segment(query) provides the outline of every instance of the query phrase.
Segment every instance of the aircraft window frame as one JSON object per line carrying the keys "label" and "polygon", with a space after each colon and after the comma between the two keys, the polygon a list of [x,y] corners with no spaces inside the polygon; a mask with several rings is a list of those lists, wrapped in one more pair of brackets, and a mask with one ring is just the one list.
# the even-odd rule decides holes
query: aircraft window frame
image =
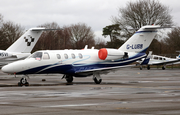
{"label": "aircraft window frame", "polygon": [[66,59],[68,59],[68,56],[65,52],[64,57]]}
{"label": "aircraft window frame", "polygon": [[60,54],[56,54],[57,58],[57,59],[61,59],[61,55]]}
{"label": "aircraft window frame", "polygon": [[83,57],[83,56],[80,52],[78,55],[81,60]]}
{"label": "aircraft window frame", "polygon": [[159,57],[159,60],[163,60],[163,58],[161,57]]}
{"label": "aircraft window frame", "polygon": [[74,53],[71,54],[72,59],[75,59],[76,58]]}
{"label": "aircraft window frame", "polygon": [[29,58],[35,58],[37,60],[41,60],[42,58],[43,52],[36,52],[32,54]]}
{"label": "aircraft window frame", "polygon": [[50,59],[49,53],[45,52],[44,52],[43,56],[43,60],[47,60]]}
{"label": "aircraft window frame", "polygon": [[155,58],[153,59],[158,60],[158,57],[156,56],[153,57]]}

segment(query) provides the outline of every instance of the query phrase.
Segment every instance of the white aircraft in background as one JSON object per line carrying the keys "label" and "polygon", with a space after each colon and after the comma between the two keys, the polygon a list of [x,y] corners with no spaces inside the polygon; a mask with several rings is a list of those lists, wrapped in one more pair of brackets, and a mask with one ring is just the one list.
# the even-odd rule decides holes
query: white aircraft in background
{"label": "white aircraft in background", "polygon": [[167,64],[179,64],[180,60],[180,55],[175,58],[170,58],[162,56],[156,55],[152,55],[151,56],[152,52],[151,50],[146,58],[142,58],[140,61],[136,61],[140,64],[140,68],[142,71],[142,67],[143,65],[147,65],[147,67],[148,71],[150,69],[150,65],[162,65],[162,69],[165,70]]}
{"label": "white aircraft in background", "polygon": [[22,59],[24,59],[30,55],[32,53],[30,53],[34,47],[37,42],[39,38],[42,33],[43,30],[47,30],[44,28],[32,28],[30,29],[26,32],[16,41],[7,49],[4,51],[5,50],[0,50],[0,66],[4,65],[10,62]]}
{"label": "white aircraft in background", "polygon": [[21,79],[18,85],[29,85],[26,78],[28,74],[42,74],[55,73],[64,74],[63,78],[65,78],[67,82],[71,82],[73,81],[73,77],[85,77],[93,75],[93,79],[96,84],[100,84],[102,80],[100,76],[100,74],[108,73],[112,70],[122,67],[126,66],[141,59],[142,58],[146,57],[146,51],[155,36],[157,32],[157,29],[162,28],[159,26],[150,25],[148,26],[144,26],[141,28],[131,37],[118,49],[115,49],[103,48],[99,50],[95,49],[94,48],[90,49],[85,48],[84,50],[48,50],[38,51],[34,53],[24,60],[17,61],[9,64],[2,67],[2,71],[6,73],[13,74],[22,74],[24,75]]}

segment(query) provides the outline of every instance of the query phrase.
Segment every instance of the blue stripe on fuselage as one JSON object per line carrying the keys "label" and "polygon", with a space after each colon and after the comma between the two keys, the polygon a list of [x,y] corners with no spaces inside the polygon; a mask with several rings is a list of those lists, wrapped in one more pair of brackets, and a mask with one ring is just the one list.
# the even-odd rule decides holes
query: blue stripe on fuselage
{"label": "blue stripe on fuselage", "polygon": [[75,75],[77,71],[78,72],[82,72],[86,70],[99,69],[114,67],[118,66],[122,66],[127,65],[140,59],[141,58],[145,57],[147,55],[144,53],[138,53],[138,54],[132,57],[122,60],[117,60],[113,62],[111,61],[105,61],[98,63],[97,63],[83,64],[85,63],[79,64],[76,66],[76,64],[72,65],[72,64],[67,65],[66,63],[65,65],[59,64],[56,65],[56,64],[42,66],[26,70],[21,72],[17,72],[16,74],[40,74],[55,73],[66,74]]}

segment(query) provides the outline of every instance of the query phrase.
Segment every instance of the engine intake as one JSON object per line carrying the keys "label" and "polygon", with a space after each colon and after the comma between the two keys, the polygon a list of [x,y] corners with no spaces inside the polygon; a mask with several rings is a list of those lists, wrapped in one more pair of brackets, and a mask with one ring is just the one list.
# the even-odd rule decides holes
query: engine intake
{"label": "engine intake", "polygon": [[128,56],[127,52],[123,52],[119,50],[115,49],[111,49],[103,48],[99,50],[98,55],[99,59],[104,60],[114,60],[122,58],[125,58],[123,57],[127,58]]}

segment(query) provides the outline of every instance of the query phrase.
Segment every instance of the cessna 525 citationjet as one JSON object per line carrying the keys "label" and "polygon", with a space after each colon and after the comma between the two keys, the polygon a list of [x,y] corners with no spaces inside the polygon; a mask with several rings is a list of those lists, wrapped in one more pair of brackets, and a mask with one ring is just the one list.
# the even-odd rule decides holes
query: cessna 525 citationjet
{"label": "cessna 525 citationjet", "polygon": [[84,50],[48,50],[38,51],[34,53],[24,60],[17,61],[9,64],[3,67],[2,66],[2,71],[6,73],[13,74],[21,74],[25,75],[20,79],[19,85],[28,85],[27,78],[26,80],[27,75],[32,74],[40,74],[55,73],[64,74],[63,78],[65,78],[67,82],[71,82],[73,81],[73,77],[85,77],[93,75],[93,79],[96,84],[100,84],[102,80],[100,76],[100,74],[107,73],[114,69],[116,69],[125,66],[143,58],[146,57],[146,51],[155,36],[157,32],[157,28],[158,29],[162,27],[153,25],[149,25],[147,26],[143,26],[118,49],[115,49],[103,48],[99,50],[94,48],[90,49],[85,48]]}
{"label": "cessna 525 citationjet", "polygon": [[10,62],[15,61],[22,59],[24,59],[30,55],[32,53],[30,53],[34,47],[37,42],[39,38],[42,33],[43,30],[46,30],[43,28],[32,28],[30,29],[26,32],[16,41],[6,50],[4,51],[5,50],[0,50],[0,66],[2,66]]}

